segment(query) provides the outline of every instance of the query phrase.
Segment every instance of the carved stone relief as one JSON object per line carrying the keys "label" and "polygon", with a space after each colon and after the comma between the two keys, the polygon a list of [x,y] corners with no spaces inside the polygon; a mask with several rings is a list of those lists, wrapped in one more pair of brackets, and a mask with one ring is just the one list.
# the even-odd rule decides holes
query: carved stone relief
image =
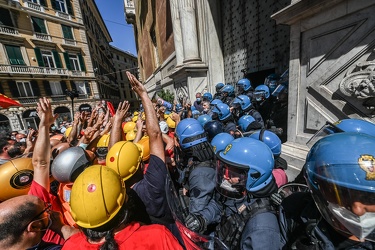
{"label": "carved stone relief", "polygon": [[348,97],[348,102],[353,105],[359,104],[359,108],[364,110],[360,110],[371,117],[375,117],[375,61],[365,62],[359,62],[353,67],[348,70],[343,80],[340,82],[339,87],[340,92],[345,96]]}
{"label": "carved stone relief", "polygon": [[174,86],[176,93],[176,97],[179,103],[183,104],[184,103],[185,103],[188,98],[189,98],[187,84],[186,86],[186,82],[177,82],[179,83],[175,83]]}

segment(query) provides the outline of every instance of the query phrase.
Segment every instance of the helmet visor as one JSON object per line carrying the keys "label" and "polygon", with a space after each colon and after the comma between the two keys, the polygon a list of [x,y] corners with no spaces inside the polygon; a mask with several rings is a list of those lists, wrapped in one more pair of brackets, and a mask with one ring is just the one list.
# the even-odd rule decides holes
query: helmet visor
{"label": "helmet visor", "polygon": [[287,87],[283,84],[279,84],[272,93],[272,97],[273,96],[277,97],[281,92],[282,94],[282,92],[287,90]]}
{"label": "helmet visor", "polygon": [[233,102],[232,101],[231,106],[236,109],[240,109],[241,105],[241,104],[237,102]]}
{"label": "helmet visor", "polygon": [[246,185],[249,167],[245,166],[240,166],[242,167],[232,165],[225,162],[221,160],[219,154],[216,164],[216,187],[217,191],[226,197],[234,199],[239,199],[243,198],[246,194]]}
{"label": "helmet visor", "polygon": [[261,101],[265,99],[267,98],[265,98],[266,96],[266,92],[264,91],[256,91],[255,93],[254,91],[253,98],[257,101]]}
{"label": "helmet visor", "polygon": [[241,83],[240,85],[237,85],[237,89],[236,89],[238,94],[240,94],[244,93],[244,87]]}
{"label": "helmet visor", "polygon": [[329,122],[326,122],[326,124],[314,134],[306,144],[309,148],[313,148],[311,147],[318,141],[324,137],[331,134],[345,132],[333,124]]}
{"label": "helmet visor", "polygon": [[[365,240],[375,241],[375,188],[366,191],[354,189],[339,184],[352,181],[345,179],[348,178],[354,179],[359,177],[349,168],[358,169],[358,164],[354,164],[351,166],[346,166],[345,168],[348,176],[343,178],[340,178],[341,183],[337,180],[330,181],[324,180],[317,180],[317,186],[318,192],[314,192],[314,199],[319,209],[326,220],[337,230],[349,235],[355,235],[359,240],[367,239]],[[330,168],[342,168],[342,165],[331,165]],[[369,166],[369,171],[374,171],[374,165]],[[335,175],[330,175],[330,178],[335,179]],[[358,207],[362,208],[366,211],[361,211]]]}

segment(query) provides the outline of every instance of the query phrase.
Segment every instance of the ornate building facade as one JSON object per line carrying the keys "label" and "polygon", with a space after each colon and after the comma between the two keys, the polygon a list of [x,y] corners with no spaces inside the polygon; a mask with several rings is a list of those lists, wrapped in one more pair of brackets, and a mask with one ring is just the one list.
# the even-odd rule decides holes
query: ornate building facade
{"label": "ornate building facade", "polygon": [[47,96],[52,102],[54,112],[61,114],[56,122],[58,125],[62,120],[71,121],[73,113],[78,110],[93,108],[100,99],[109,100],[116,105],[123,94],[114,76],[114,65],[109,44],[112,40],[94,0],[0,0],[0,92],[20,102],[23,107],[13,107],[0,109],[0,129],[5,131],[18,130],[25,130],[29,127],[37,128],[39,119],[36,115],[36,103],[40,97]]}

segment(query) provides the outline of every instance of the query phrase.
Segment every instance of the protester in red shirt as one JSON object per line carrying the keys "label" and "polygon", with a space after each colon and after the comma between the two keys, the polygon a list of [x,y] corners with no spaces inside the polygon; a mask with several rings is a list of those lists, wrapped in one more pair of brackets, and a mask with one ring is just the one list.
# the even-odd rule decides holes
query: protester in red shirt
{"label": "protester in red shirt", "polygon": [[138,222],[130,221],[134,214],[138,212],[132,197],[127,195],[124,182],[120,176],[113,170],[107,167],[98,165],[94,165],[89,167],[82,172],[75,181],[72,188],[71,197],[71,213],[73,218],[82,230],[82,232],[71,236],[64,244],[63,249],[151,249],[182,249],[178,241],[165,226],[159,225],[153,225],[141,226]]}
{"label": "protester in red shirt", "polygon": [[[45,97],[40,99],[37,105],[37,110],[40,121],[37,140],[34,148],[32,161],[34,169],[34,177],[28,194],[36,196],[46,203],[50,203],[52,211],[63,212],[61,204],[58,198],[50,193],[50,160],[51,152],[49,131],[50,125],[54,123],[56,116],[52,114],[52,108],[49,100]],[[64,239],[68,238],[72,234],[78,231],[76,229],[68,226],[65,228],[71,232],[64,235],[58,234],[51,230],[47,230],[43,238],[44,242],[50,242],[62,245],[64,243]]]}

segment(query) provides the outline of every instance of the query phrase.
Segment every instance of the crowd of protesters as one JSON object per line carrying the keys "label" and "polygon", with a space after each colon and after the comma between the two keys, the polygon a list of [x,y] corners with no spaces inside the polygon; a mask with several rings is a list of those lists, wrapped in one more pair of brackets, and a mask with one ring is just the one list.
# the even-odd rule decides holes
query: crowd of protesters
{"label": "crowd of protesters", "polygon": [[359,119],[346,119],[324,126],[310,141],[311,148],[300,176],[290,183],[285,171],[289,165],[281,156],[282,143],[286,141],[287,97],[288,91],[287,74],[268,76],[263,84],[255,86],[247,79],[240,79],[235,85],[216,83],[216,93],[197,93],[195,102],[171,103],[161,99],[151,100],[144,86],[131,73],[127,73],[132,89],[142,101],[142,107],[133,107],[125,100],[114,109],[107,102],[100,102],[90,111],[76,112],[71,123],[65,121],[55,128],[57,114],[53,114],[50,101],[42,97],[37,104],[37,111],[40,121],[37,131],[30,128],[26,134],[15,132],[0,137],[0,249],[313,249],[375,249],[375,187],[375,124]]}

